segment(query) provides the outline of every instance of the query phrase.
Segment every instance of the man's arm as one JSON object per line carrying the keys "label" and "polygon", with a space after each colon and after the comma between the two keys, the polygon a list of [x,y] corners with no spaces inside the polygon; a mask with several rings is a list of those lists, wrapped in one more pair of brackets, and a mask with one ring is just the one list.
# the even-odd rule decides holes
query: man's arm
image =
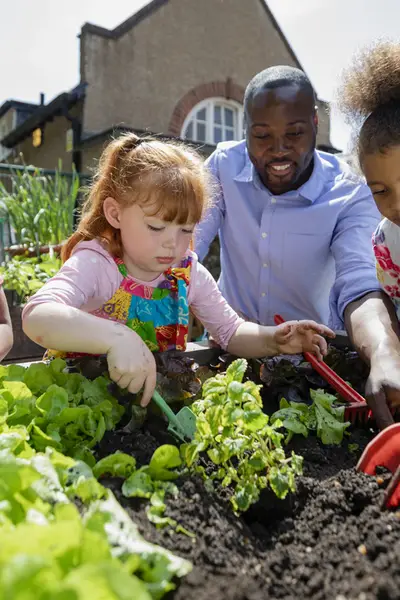
{"label": "man's arm", "polygon": [[366,388],[366,395],[379,425],[381,429],[393,423],[393,419],[387,403],[400,406],[400,329],[394,306],[388,297],[382,292],[373,292],[349,304],[345,310],[345,326],[353,345],[365,362],[370,365],[370,374]]}
{"label": "man's arm", "polygon": [[337,224],[331,246],[336,262],[336,280],[332,291],[331,306],[334,319],[334,328],[339,327],[342,319],[354,346],[361,356],[370,366],[370,374],[366,388],[366,395],[380,427],[383,428],[393,421],[386,401],[400,403],[400,355],[399,328],[393,305],[381,291],[377,278],[371,240],[372,234],[379,222],[379,216],[372,198],[366,187],[362,186],[347,203]]}
{"label": "man's arm", "polygon": [[206,164],[212,176],[212,205],[196,228],[195,233],[195,251],[202,262],[208,252],[209,248],[219,229],[223,218],[225,210],[223,193],[219,177],[218,160],[218,149],[207,159]]}

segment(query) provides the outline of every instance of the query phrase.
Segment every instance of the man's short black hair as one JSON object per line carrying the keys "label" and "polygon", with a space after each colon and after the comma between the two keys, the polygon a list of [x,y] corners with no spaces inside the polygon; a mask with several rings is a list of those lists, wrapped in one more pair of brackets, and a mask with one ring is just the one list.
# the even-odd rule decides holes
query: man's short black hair
{"label": "man's short black hair", "polygon": [[288,66],[272,66],[256,74],[246,87],[244,98],[244,109],[247,110],[256,94],[266,89],[274,89],[287,86],[296,85],[305,92],[311,95],[315,102],[316,98],[315,92],[310,81],[306,75],[302,70]]}

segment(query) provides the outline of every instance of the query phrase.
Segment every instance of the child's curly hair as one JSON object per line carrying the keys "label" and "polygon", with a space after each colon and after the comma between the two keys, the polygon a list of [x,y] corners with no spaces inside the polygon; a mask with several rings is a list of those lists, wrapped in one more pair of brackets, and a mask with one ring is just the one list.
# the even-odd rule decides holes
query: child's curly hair
{"label": "child's curly hair", "polygon": [[356,55],[351,67],[344,71],[341,85],[338,90],[336,101],[339,109],[343,114],[347,123],[359,130],[358,138],[356,143],[358,154],[361,160],[363,154],[369,154],[384,150],[400,143],[400,44],[386,41],[380,41],[364,49]]}

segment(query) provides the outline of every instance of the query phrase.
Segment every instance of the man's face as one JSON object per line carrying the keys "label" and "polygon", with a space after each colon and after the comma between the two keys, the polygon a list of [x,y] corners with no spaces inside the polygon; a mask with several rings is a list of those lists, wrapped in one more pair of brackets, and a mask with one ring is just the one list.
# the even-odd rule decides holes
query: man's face
{"label": "man's face", "polygon": [[316,145],[317,123],[317,118],[314,99],[311,95],[303,91],[295,84],[274,89],[266,89],[257,93],[247,108],[246,117],[246,137],[249,156],[265,186],[274,194],[278,195],[300,187],[311,175],[313,163],[313,153]]}

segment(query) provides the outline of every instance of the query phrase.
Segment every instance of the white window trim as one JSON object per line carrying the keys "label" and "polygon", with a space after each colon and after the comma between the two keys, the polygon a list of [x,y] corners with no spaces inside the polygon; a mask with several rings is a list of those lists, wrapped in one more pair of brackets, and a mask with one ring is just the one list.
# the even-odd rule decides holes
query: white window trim
{"label": "white window trim", "polygon": [[[213,120],[210,116],[211,112],[216,104],[220,106],[237,110],[237,120],[238,118],[237,129],[235,135],[239,140],[243,139],[243,133],[244,117],[243,106],[238,102],[221,97],[211,97],[200,102],[194,106],[186,117],[181,130],[181,137],[185,140],[184,133],[191,120],[193,120],[198,111],[202,110],[204,107],[206,110],[206,139],[204,143],[212,145],[215,145],[213,128],[215,124]],[[189,141],[199,141],[197,140],[188,140]]]}

